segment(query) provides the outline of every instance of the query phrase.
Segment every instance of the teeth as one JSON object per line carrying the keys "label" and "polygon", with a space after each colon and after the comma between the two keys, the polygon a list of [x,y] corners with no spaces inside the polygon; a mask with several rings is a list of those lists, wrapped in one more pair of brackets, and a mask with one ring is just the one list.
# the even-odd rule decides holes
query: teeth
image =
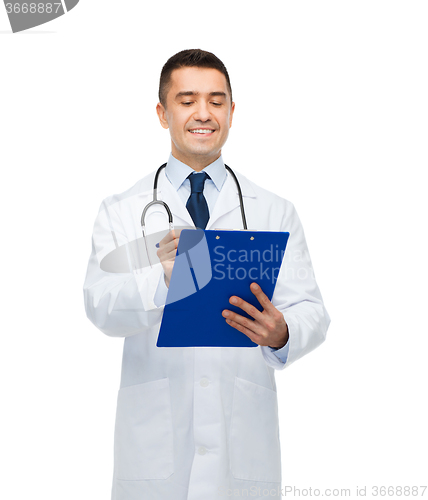
{"label": "teeth", "polygon": [[213,132],[212,130],[208,129],[193,129],[195,130],[190,130],[191,133],[209,133]]}

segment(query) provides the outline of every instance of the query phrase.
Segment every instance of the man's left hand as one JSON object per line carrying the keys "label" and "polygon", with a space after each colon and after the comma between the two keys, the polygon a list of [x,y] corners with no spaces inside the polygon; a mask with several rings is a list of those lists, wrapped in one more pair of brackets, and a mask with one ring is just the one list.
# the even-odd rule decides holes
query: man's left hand
{"label": "man's left hand", "polygon": [[228,324],[246,335],[255,343],[261,346],[268,346],[279,349],[286,345],[289,336],[288,327],[281,312],[273,306],[271,302],[256,283],[252,283],[249,288],[256,297],[263,308],[263,312],[237,296],[233,296],[228,300],[231,304],[240,308],[255,320],[252,320],[233,312],[229,310],[224,310],[222,314]]}

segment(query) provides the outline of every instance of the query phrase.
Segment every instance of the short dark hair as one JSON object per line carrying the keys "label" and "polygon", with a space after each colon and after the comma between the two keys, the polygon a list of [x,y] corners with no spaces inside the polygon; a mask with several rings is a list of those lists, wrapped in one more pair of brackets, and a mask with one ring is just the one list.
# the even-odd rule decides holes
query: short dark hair
{"label": "short dark hair", "polygon": [[216,70],[220,71],[225,77],[232,102],[232,91],[229,76],[226,68],[222,61],[216,56],[213,53],[199,49],[189,49],[181,51],[169,58],[163,67],[160,75],[159,92],[159,100],[162,105],[166,106],[166,97],[170,87],[171,79],[171,75],[174,70],[184,67],[195,67],[216,69]]}

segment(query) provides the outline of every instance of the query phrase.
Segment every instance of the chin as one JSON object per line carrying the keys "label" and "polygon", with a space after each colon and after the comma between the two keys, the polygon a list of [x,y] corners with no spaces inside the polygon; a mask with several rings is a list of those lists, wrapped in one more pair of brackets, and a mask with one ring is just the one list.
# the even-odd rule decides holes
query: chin
{"label": "chin", "polygon": [[219,153],[217,152],[219,151],[214,151],[209,149],[201,148],[197,148],[189,151],[189,155],[207,156],[208,157],[214,156]]}

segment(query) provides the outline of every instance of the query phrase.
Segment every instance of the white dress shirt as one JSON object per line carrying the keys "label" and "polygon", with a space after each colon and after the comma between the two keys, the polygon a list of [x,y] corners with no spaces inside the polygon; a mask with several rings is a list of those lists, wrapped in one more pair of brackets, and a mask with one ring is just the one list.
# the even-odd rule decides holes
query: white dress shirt
{"label": "white dress shirt", "polygon": [[[176,190],[185,206],[191,193],[190,181],[188,178],[189,174],[198,173],[187,165],[178,160],[171,154],[165,168],[165,173],[167,178],[171,184]],[[203,193],[207,202],[209,213],[212,213],[219,194],[225,181],[227,176],[226,171],[221,155],[216,161],[205,167],[202,171],[207,173],[210,178],[205,181]],[[154,298],[154,302],[157,307],[165,305],[168,289],[165,282],[162,274]],[[285,346],[280,349],[269,348],[281,362],[285,364],[287,360],[289,348],[289,342]]]}

